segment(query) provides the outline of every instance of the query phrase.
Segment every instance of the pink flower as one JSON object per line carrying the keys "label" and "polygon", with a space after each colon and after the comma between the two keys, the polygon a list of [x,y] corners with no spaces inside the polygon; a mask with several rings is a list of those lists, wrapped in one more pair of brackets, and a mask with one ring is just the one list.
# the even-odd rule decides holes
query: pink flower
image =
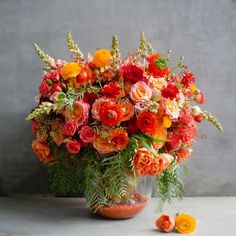
{"label": "pink flower", "polygon": [[56,92],[61,92],[62,91],[62,87],[61,83],[57,82],[59,83],[52,84],[54,85],[51,87],[51,93],[54,94]]}
{"label": "pink flower", "polygon": [[67,142],[66,145],[66,146],[68,153],[74,155],[72,154],[77,154],[80,150],[80,143],[76,140],[71,140]]}
{"label": "pink flower", "polygon": [[131,89],[130,94],[131,99],[135,102],[138,102],[142,100],[150,100],[150,99],[152,95],[152,89],[148,86],[146,82],[142,81],[140,81],[138,82],[133,85],[132,85]]}
{"label": "pink flower", "polygon": [[80,134],[80,138],[84,143],[88,143],[93,141],[96,135],[96,133],[91,127],[87,126],[83,126],[81,129]]}
{"label": "pink flower", "polygon": [[71,121],[67,121],[64,126],[63,129],[63,135],[66,136],[73,136],[75,133],[77,129],[77,128],[76,124]]}
{"label": "pink flower", "polygon": [[203,104],[204,103],[206,99],[204,93],[203,92],[199,92],[197,95],[195,95],[194,99],[197,104]]}

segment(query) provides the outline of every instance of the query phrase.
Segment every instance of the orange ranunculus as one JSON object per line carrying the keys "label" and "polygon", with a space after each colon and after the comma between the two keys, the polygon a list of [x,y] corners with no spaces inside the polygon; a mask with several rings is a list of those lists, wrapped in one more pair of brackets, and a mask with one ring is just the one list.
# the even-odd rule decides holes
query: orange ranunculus
{"label": "orange ranunculus", "polygon": [[105,154],[113,152],[116,150],[112,143],[109,143],[109,141],[108,137],[102,137],[101,135],[97,134],[92,143],[93,143],[93,147],[99,152],[97,153],[104,154]]}
{"label": "orange ranunculus", "polygon": [[124,149],[127,145],[129,141],[128,135],[126,131],[120,128],[118,129],[112,130],[110,134],[110,140],[112,144],[116,149],[116,150],[120,150]]}
{"label": "orange ranunculus", "polygon": [[152,89],[148,86],[146,82],[142,81],[140,81],[132,85],[130,92],[130,96],[131,98],[134,102],[138,102],[142,100],[150,100],[150,99],[152,95]]}
{"label": "orange ranunculus", "polygon": [[157,219],[155,223],[156,223],[156,226],[160,231],[165,232],[172,232],[175,226],[175,222],[172,216],[171,216],[167,214],[164,214],[162,215]]}
{"label": "orange ranunculus", "polygon": [[139,148],[135,154],[134,153],[133,159],[134,165],[137,170],[138,174],[139,175],[143,175],[145,171],[145,167],[146,168],[150,165],[153,158],[154,158],[150,151],[148,149],[144,148]]}
{"label": "orange ranunculus", "polygon": [[194,232],[196,229],[196,219],[194,218],[190,215],[186,213],[181,213],[180,215],[176,216],[175,221],[175,227],[178,232],[182,234],[188,234]]}
{"label": "orange ranunculus", "polygon": [[[166,139],[167,135],[167,131],[159,121],[160,120],[157,120],[156,125],[154,129],[154,134],[153,132],[152,137],[159,139]],[[164,146],[164,142],[157,142],[153,141],[152,144],[155,149],[159,149],[163,147]]]}
{"label": "orange ranunculus", "polygon": [[64,80],[67,80],[71,78],[75,78],[78,74],[80,74],[81,70],[81,66],[78,63],[74,62],[70,62],[72,63],[68,63],[63,66],[60,72],[61,75]]}
{"label": "orange ranunculus", "polygon": [[35,153],[38,157],[41,162],[48,163],[55,160],[55,159],[50,150],[50,149],[45,142],[41,142],[37,140],[33,140],[32,144],[32,148]]}
{"label": "orange ranunculus", "polygon": [[96,51],[95,51],[94,55],[94,59],[93,62],[94,62],[96,66],[100,67],[104,67],[110,65],[111,54],[110,50],[106,49],[100,49]]}
{"label": "orange ranunculus", "polygon": [[126,121],[130,119],[134,114],[134,107],[132,103],[128,100],[121,100],[119,103],[119,104],[122,108],[122,121]]}

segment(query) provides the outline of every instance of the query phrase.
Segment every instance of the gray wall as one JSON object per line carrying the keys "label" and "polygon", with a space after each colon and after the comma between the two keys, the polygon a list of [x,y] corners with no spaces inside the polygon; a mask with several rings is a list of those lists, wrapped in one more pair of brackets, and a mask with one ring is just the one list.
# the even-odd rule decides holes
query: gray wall
{"label": "gray wall", "polygon": [[235,73],[236,51],[236,0],[230,0],[138,0],[108,0],[96,1],[88,0],[84,1],[80,0],[0,0],[0,115],[0,193],[43,193],[48,191],[47,182],[43,168],[31,150],[31,124],[23,119],[34,105],[34,98],[37,94],[37,88],[42,77],[41,62],[34,53],[31,43],[36,42],[51,55],[57,58],[70,59],[65,42],[66,31],[71,30],[75,39],[85,53],[89,51],[93,52],[97,47],[110,47],[112,35],[116,33],[120,39],[121,48],[123,52],[133,48],[138,44],[139,32],[144,31],[149,41],[162,52],[168,49],[172,49],[176,58],[182,54],[186,57],[186,62],[197,76],[197,85],[207,93],[207,102],[204,107],[216,115],[222,121],[225,131],[222,135],[208,123],[201,125],[199,132],[203,138],[197,141],[193,155],[186,163],[191,169],[191,176],[185,181],[186,187],[186,195],[236,195],[236,160],[235,156],[236,148],[235,138],[236,134],[235,123],[236,112],[235,105],[235,94],[236,82]]}

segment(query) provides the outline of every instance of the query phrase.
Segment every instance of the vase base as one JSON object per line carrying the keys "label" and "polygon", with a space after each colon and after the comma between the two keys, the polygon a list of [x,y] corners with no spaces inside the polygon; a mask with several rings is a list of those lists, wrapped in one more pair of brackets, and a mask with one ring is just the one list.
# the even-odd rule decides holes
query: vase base
{"label": "vase base", "polygon": [[148,202],[148,197],[138,193],[135,194],[136,199],[135,203],[131,204],[125,203],[127,204],[121,203],[119,203],[113,204],[109,206],[101,206],[96,210],[95,214],[97,214],[105,218],[114,219],[127,219],[132,218],[138,214],[144,209]]}

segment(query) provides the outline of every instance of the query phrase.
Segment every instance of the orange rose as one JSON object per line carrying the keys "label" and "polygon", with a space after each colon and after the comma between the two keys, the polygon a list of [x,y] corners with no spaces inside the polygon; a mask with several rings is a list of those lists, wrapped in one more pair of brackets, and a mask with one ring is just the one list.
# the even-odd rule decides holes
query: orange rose
{"label": "orange rose", "polygon": [[169,167],[171,163],[174,159],[175,158],[171,155],[167,153],[161,153],[159,157],[159,165],[158,172],[160,173],[165,169]]}
{"label": "orange rose", "polygon": [[113,144],[114,148],[116,148],[116,150],[120,150],[124,149],[127,145],[129,141],[128,135],[127,132],[120,128],[121,129],[116,129],[111,131],[110,136],[111,143]]}
{"label": "orange rose", "polygon": [[97,134],[93,141],[93,147],[101,154],[105,154],[113,152],[116,150],[114,146],[112,145],[114,144],[109,143],[108,137],[102,137],[101,135]]}
{"label": "orange rose", "polygon": [[132,85],[131,89],[130,94],[131,99],[135,102],[138,102],[142,100],[150,100],[150,99],[152,95],[152,90],[144,81],[140,81],[138,82],[133,85]]}
{"label": "orange rose", "polygon": [[130,119],[134,114],[134,107],[132,103],[128,100],[121,100],[119,103],[119,104],[122,108],[122,121],[126,121]]}
{"label": "orange rose", "polygon": [[175,227],[178,232],[182,234],[188,234],[194,232],[196,229],[196,222],[195,218],[194,218],[190,215],[186,213],[182,213],[176,217],[175,220]]}
{"label": "orange rose", "polygon": [[55,159],[52,154],[49,148],[45,142],[41,142],[37,140],[33,140],[32,144],[32,148],[35,153],[38,157],[41,162],[48,163],[55,160]]}
{"label": "orange rose", "polygon": [[67,80],[71,78],[75,78],[79,73],[80,75],[81,69],[81,67],[77,64],[79,63],[72,62],[70,63],[68,63],[63,66],[60,72],[61,75],[64,80]]}
{"label": "orange rose", "polygon": [[139,148],[135,154],[134,153],[133,159],[134,165],[137,170],[139,176],[140,175],[144,175],[147,171],[147,168],[149,171],[149,165],[150,165],[153,158],[153,156],[149,150],[145,148]]}
{"label": "orange rose", "polygon": [[171,216],[167,214],[164,214],[162,215],[157,219],[155,223],[156,223],[156,226],[160,231],[165,232],[172,232],[175,226],[175,222],[172,216]]}
{"label": "orange rose", "polygon": [[104,67],[110,65],[111,54],[110,50],[104,49],[100,49],[96,51],[95,51],[94,55],[94,59],[93,62],[94,62],[96,66],[100,67]]}

